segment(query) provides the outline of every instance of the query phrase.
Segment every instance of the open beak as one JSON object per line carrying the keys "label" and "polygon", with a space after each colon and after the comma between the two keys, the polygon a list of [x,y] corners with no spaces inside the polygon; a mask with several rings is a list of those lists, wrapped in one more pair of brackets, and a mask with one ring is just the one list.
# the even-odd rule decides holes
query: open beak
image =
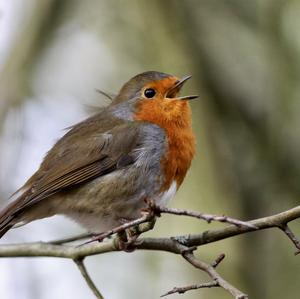
{"label": "open beak", "polygon": [[179,100],[190,100],[198,98],[198,95],[193,95],[177,97],[176,96],[180,91],[185,82],[191,78],[193,76],[189,75],[188,76],[184,76],[181,80],[177,81],[173,87],[168,91],[166,97],[169,98],[175,98]]}

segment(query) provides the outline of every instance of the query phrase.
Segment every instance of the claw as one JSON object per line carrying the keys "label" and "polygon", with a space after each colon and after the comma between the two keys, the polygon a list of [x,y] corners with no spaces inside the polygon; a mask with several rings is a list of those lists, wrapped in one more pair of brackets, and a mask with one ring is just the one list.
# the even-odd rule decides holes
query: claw
{"label": "claw", "polygon": [[134,251],[135,249],[134,244],[137,239],[139,235],[140,234],[136,235],[130,233],[128,228],[125,232],[117,233],[117,237],[115,239],[115,245],[118,250],[124,251],[129,253]]}

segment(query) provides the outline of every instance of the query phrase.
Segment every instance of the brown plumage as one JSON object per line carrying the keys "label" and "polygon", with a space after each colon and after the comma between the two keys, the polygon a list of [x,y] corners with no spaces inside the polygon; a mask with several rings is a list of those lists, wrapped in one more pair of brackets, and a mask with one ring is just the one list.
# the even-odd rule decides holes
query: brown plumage
{"label": "brown plumage", "polygon": [[163,202],[174,194],[172,185],[175,181],[175,191],[180,186],[189,167],[195,151],[194,137],[191,128],[191,118],[189,105],[187,100],[196,96],[176,97],[185,79],[181,81],[173,76],[156,72],[146,72],[135,77],[125,84],[110,106],[103,109],[96,115],[72,127],[53,147],[47,154],[38,170],[24,185],[19,191],[17,199],[0,212],[0,237],[16,224],[20,222],[26,222],[58,214],[63,214],[72,218],[93,231],[100,232],[120,224],[124,219],[130,220],[138,217],[141,210],[145,205],[144,199],[148,198],[159,202]]}

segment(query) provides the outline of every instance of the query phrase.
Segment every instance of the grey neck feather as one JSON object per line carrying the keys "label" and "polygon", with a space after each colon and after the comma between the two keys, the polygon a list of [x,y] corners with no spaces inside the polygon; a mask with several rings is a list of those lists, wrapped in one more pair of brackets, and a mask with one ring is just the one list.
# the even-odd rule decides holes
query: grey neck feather
{"label": "grey neck feather", "polygon": [[133,117],[135,110],[136,103],[137,103],[139,99],[138,97],[135,97],[128,101],[119,103],[114,105],[113,103],[110,107],[110,109],[111,113],[115,116],[121,119],[132,121],[134,120]]}

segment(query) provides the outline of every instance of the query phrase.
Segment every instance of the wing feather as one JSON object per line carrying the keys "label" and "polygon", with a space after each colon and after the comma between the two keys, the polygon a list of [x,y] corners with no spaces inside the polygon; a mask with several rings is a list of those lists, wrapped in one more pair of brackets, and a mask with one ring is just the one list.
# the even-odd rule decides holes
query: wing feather
{"label": "wing feather", "polygon": [[[0,234],[7,231],[7,227],[14,218],[28,208],[46,198],[56,193],[86,182],[109,173],[119,168],[135,162],[133,155],[139,143],[138,138],[141,124],[136,122],[130,122],[120,124],[105,132],[100,133],[92,129],[89,130],[80,123],[81,128],[75,127],[57,142],[55,146],[49,151],[39,169],[27,182],[24,186],[25,192],[3,210],[0,214]],[[78,141],[78,135],[82,136]],[[85,136],[81,134],[86,132]]]}

